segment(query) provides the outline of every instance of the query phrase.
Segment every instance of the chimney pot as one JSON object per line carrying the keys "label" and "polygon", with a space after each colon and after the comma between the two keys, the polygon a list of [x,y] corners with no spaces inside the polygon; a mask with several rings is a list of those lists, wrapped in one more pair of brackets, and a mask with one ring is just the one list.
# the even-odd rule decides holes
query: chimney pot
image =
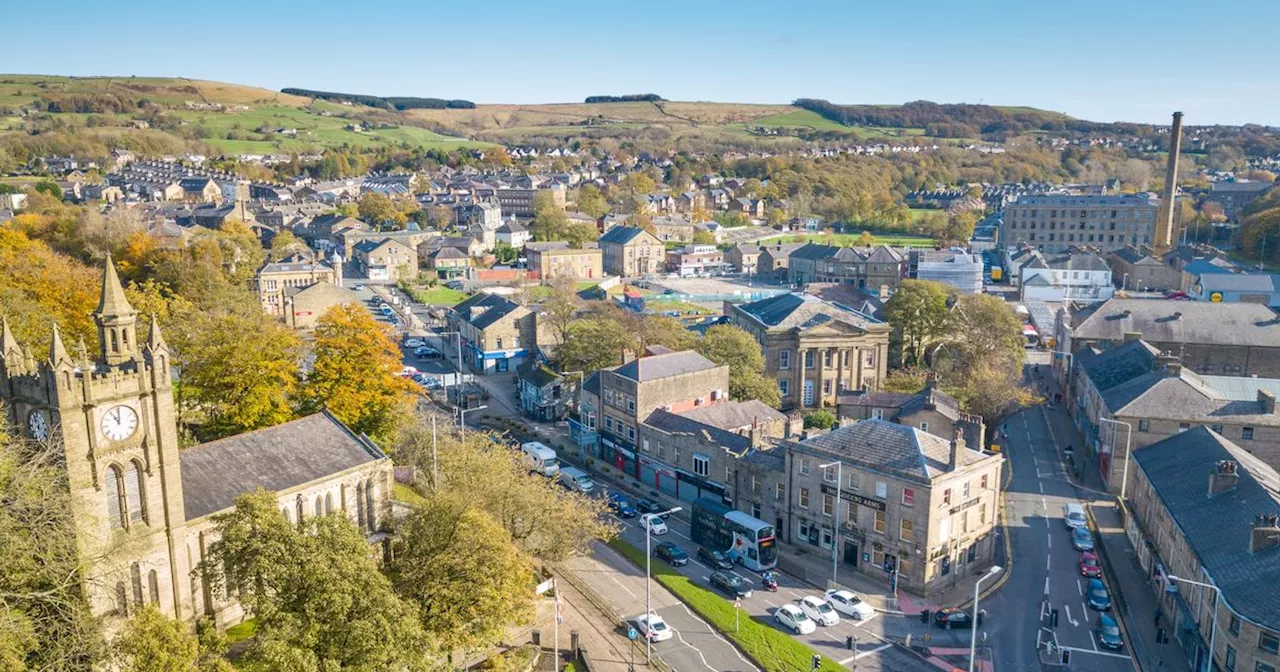
{"label": "chimney pot", "polygon": [[1209,478],[1208,491],[1208,497],[1212,498],[1217,495],[1234,489],[1238,484],[1238,464],[1230,460],[1221,460],[1215,464]]}
{"label": "chimney pot", "polygon": [[950,445],[949,462],[949,469],[953,471],[959,467],[960,455],[966,446],[962,430],[958,426],[954,431],[953,438]]}
{"label": "chimney pot", "polygon": [[1275,414],[1276,410],[1276,395],[1266,390],[1259,389],[1257,393],[1257,401],[1262,405],[1264,414]]}
{"label": "chimney pot", "polygon": [[1249,549],[1250,553],[1256,553],[1280,546],[1280,527],[1277,523],[1280,517],[1273,513],[1256,514],[1251,533],[1250,545]]}

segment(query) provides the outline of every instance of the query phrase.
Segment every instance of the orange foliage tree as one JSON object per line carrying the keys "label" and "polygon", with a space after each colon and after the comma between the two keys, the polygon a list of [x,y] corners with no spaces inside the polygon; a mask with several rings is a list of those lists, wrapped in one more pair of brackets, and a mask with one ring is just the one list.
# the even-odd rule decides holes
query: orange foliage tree
{"label": "orange foliage tree", "polygon": [[96,306],[100,287],[100,272],[53,250],[45,242],[31,240],[24,232],[10,228],[0,228],[0,311],[9,318],[14,335],[40,357],[46,356],[43,346],[50,341],[53,322],[60,326],[64,338],[72,344],[82,337],[91,351],[97,348],[96,330],[91,314]]}

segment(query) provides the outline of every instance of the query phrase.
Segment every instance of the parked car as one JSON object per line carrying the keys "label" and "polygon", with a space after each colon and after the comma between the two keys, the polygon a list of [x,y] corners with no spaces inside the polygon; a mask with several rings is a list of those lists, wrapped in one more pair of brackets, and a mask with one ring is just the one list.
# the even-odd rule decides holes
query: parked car
{"label": "parked car", "polygon": [[838,624],[840,620],[839,616],[832,606],[826,601],[815,596],[806,596],[800,600],[799,605],[800,610],[816,623],[823,626],[833,626]]}
{"label": "parked car", "polygon": [[354,285],[353,289],[356,291],[363,291],[364,289],[364,285],[359,283],[358,283]]}
{"label": "parked car", "polygon": [[1093,551],[1086,551],[1079,554],[1079,570],[1081,575],[1085,577],[1096,578],[1101,576],[1102,572],[1098,556]]}
{"label": "parked car", "polygon": [[1064,514],[1063,519],[1066,526],[1073,529],[1087,526],[1087,517],[1083,508],[1079,503],[1071,502],[1064,505],[1063,510]]}
{"label": "parked car", "polygon": [[808,617],[801,609],[794,605],[790,604],[786,604],[776,609],[774,615],[777,622],[798,634],[809,634],[817,630],[813,620]]}
{"label": "parked car", "polygon": [[934,623],[947,630],[955,628],[970,628],[973,626],[972,615],[967,611],[956,608],[943,608],[934,613]]}
{"label": "parked car", "polygon": [[824,595],[825,599],[836,611],[859,620],[864,620],[874,616],[874,609],[854,593],[847,590],[828,590]]}
{"label": "parked car", "polygon": [[649,514],[647,513],[640,516],[641,526],[654,535],[662,535],[667,533],[668,529],[666,524],[661,517],[655,514]]}
{"label": "parked car", "polygon": [[411,377],[419,373],[416,367],[410,366],[404,366],[400,374],[399,375],[403,377]]}
{"label": "parked car", "polygon": [[1105,648],[1116,650],[1123,648],[1123,639],[1116,621],[1111,615],[1103,613],[1099,615],[1095,627],[1095,633],[1097,637],[1099,645]]}
{"label": "parked car", "polygon": [[424,386],[429,390],[435,390],[443,388],[443,384],[439,378],[428,377],[425,379]]}
{"label": "parked car", "polygon": [[1073,528],[1072,535],[1072,543],[1074,548],[1078,551],[1094,551],[1094,541],[1092,533],[1085,527]]}
{"label": "parked car", "polygon": [[661,514],[661,518],[665,520],[670,516],[666,509],[656,502],[652,500],[642,498],[636,503],[636,507],[639,512],[643,514]]}
{"label": "parked car", "polygon": [[1108,591],[1101,579],[1094,578],[1089,580],[1086,590],[1088,606],[1093,609],[1101,611],[1109,610],[1111,606],[1111,599]]}
{"label": "parked car", "polygon": [[441,353],[437,350],[428,346],[416,347],[413,354],[420,358],[428,359],[441,358]]}
{"label": "parked car", "polygon": [[671,566],[681,566],[685,565],[689,562],[689,558],[686,552],[679,546],[671,542],[663,542],[654,547],[654,554]]}
{"label": "parked car", "polygon": [[634,621],[640,634],[653,642],[658,642],[668,640],[674,635],[674,631],[667,625],[660,615],[654,613],[650,613],[635,617]]}
{"label": "parked car", "polygon": [[734,568],[734,562],[722,552],[703,547],[699,547],[696,555],[699,561],[714,569],[726,569],[730,570]]}
{"label": "parked car", "polygon": [[426,343],[419,339],[409,339],[404,342],[404,347],[411,348],[418,348],[425,347]]}
{"label": "parked car", "polygon": [[625,495],[615,493],[610,495],[609,504],[610,509],[620,517],[625,518],[635,517],[639,514],[637,510]]}
{"label": "parked car", "polygon": [[752,593],[750,586],[740,577],[735,574],[720,572],[714,572],[710,577],[710,582],[713,587],[734,597],[749,598]]}

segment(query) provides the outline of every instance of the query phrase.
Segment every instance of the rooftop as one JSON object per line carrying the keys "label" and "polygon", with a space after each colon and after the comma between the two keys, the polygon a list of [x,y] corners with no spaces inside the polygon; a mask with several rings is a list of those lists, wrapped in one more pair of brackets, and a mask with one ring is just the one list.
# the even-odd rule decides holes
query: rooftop
{"label": "rooftop", "polygon": [[856,312],[812,295],[788,293],[737,306],[738,310],[749,315],[771,329],[807,329],[822,323],[835,321],[847,324],[863,330],[872,325],[883,324],[869,315]]}
{"label": "rooftop", "polygon": [[752,425],[757,422],[761,424],[785,420],[786,416],[779,411],[758,400],[722,402],[696,408],[679,413],[683,417],[723,429],[732,430]]}
{"label": "rooftop", "polygon": [[1266,412],[1261,402],[1255,400],[1233,400],[1226,398],[1190,370],[1180,369],[1175,376],[1161,369],[1139,376],[1102,392],[1103,403],[1113,416],[1121,416],[1179,421],[1204,424],[1240,423],[1259,426],[1280,426],[1280,415]]}
{"label": "rooftop", "polygon": [[[903,479],[926,483],[952,470],[949,465],[951,442],[915,428],[877,419],[870,419],[835,429],[826,434],[802,441],[797,445],[839,456],[846,461],[869,469],[893,475]],[[959,467],[968,466],[989,459],[1000,459],[965,447],[960,452]]]}
{"label": "rooftop", "polygon": [[716,364],[695,351],[687,350],[683,351],[654,355],[633,360],[612,370],[618,375],[639,382],[648,381],[718,368]]}
{"label": "rooftop", "polygon": [[518,304],[500,295],[482,292],[474,295],[454,306],[450,311],[478,329],[484,329],[490,326],[520,307]]}
{"label": "rooftop", "polygon": [[1113,298],[1094,307],[1076,313],[1077,322],[1073,336],[1078,339],[1116,341],[1123,340],[1126,333],[1137,332],[1148,342],[1270,347],[1280,347],[1280,322],[1273,311],[1264,305],[1245,303],[1227,303]]}

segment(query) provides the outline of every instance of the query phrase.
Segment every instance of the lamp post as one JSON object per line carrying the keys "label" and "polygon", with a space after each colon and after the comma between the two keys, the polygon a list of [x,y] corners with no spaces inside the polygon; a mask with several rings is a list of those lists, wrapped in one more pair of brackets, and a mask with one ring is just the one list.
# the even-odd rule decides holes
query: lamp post
{"label": "lamp post", "polygon": [[817,466],[821,469],[828,469],[833,466],[837,468],[837,475],[833,532],[832,553],[832,589],[836,588],[838,581],[839,534],[841,493],[842,483],[842,461],[838,460]]}
{"label": "lamp post", "polygon": [[[646,541],[646,570],[645,603],[646,609],[645,616],[647,620],[651,612],[651,528],[650,521],[655,517],[661,517],[681,511],[683,507],[674,507],[666,511],[653,514],[644,522]],[[650,661],[652,640],[648,632],[645,633],[646,643],[646,661]]]}
{"label": "lamp post", "polygon": [[[1120,497],[1122,502],[1125,498],[1127,487],[1127,474],[1131,457],[1131,443],[1132,425],[1128,422],[1115,420],[1107,418],[1099,418],[1099,422],[1109,423],[1115,425],[1122,425],[1127,428],[1126,437],[1125,463],[1122,472],[1122,481]],[[1113,452],[1114,450],[1114,440],[1115,430],[1113,430]]]}
{"label": "lamp post", "polygon": [[999,573],[1004,569],[1000,566],[996,565],[991,568],[986,574],[975,582],[971,637],[969,672],[974,672],[975,667],[978,621],[979,587],[983,581]]}
{"label": "lamp post", "polygon": [[459,406],[458,408],[459,412],[459,430],[460,438],[465,432],[465,413],[473,411],[483,410],[487,408],[487,405],[483,405],[470,409],[466,409]]}
{"label": "lamp post", "polygon": [[446,331],[440,332],[441,340],[441,344],[442,356],[444,347],[443,337],[449,335],[457,335],[457,376],[455,384],[455,390],[458,394],[459,401],[460,401],[463,366],[461,351],[461,331]]}
{"label": "lamp post", "polygon": [[1122,282],[1122,290],[1126,290],[1127,292],[1127,278],[1129,277],[1129,273],[1125,272],[1127,273],[1122,274],[1124,275]]}
{"label": "lamp post", "polygon": [[1201,582],[1171,575],[1166,575],[1169,581],[1181,582],[1213,589],[1215,592],[1215,597],[1213,605],[1213,617],[1211,625],[1211,631],[1209,643],[1209,659],[1204,669],[1209,670],[1213,670],[1214,646],[1215,648],[1218,611],[1218,604],[1221,598],[1221,591],[1217,586],[1209,583]]}

